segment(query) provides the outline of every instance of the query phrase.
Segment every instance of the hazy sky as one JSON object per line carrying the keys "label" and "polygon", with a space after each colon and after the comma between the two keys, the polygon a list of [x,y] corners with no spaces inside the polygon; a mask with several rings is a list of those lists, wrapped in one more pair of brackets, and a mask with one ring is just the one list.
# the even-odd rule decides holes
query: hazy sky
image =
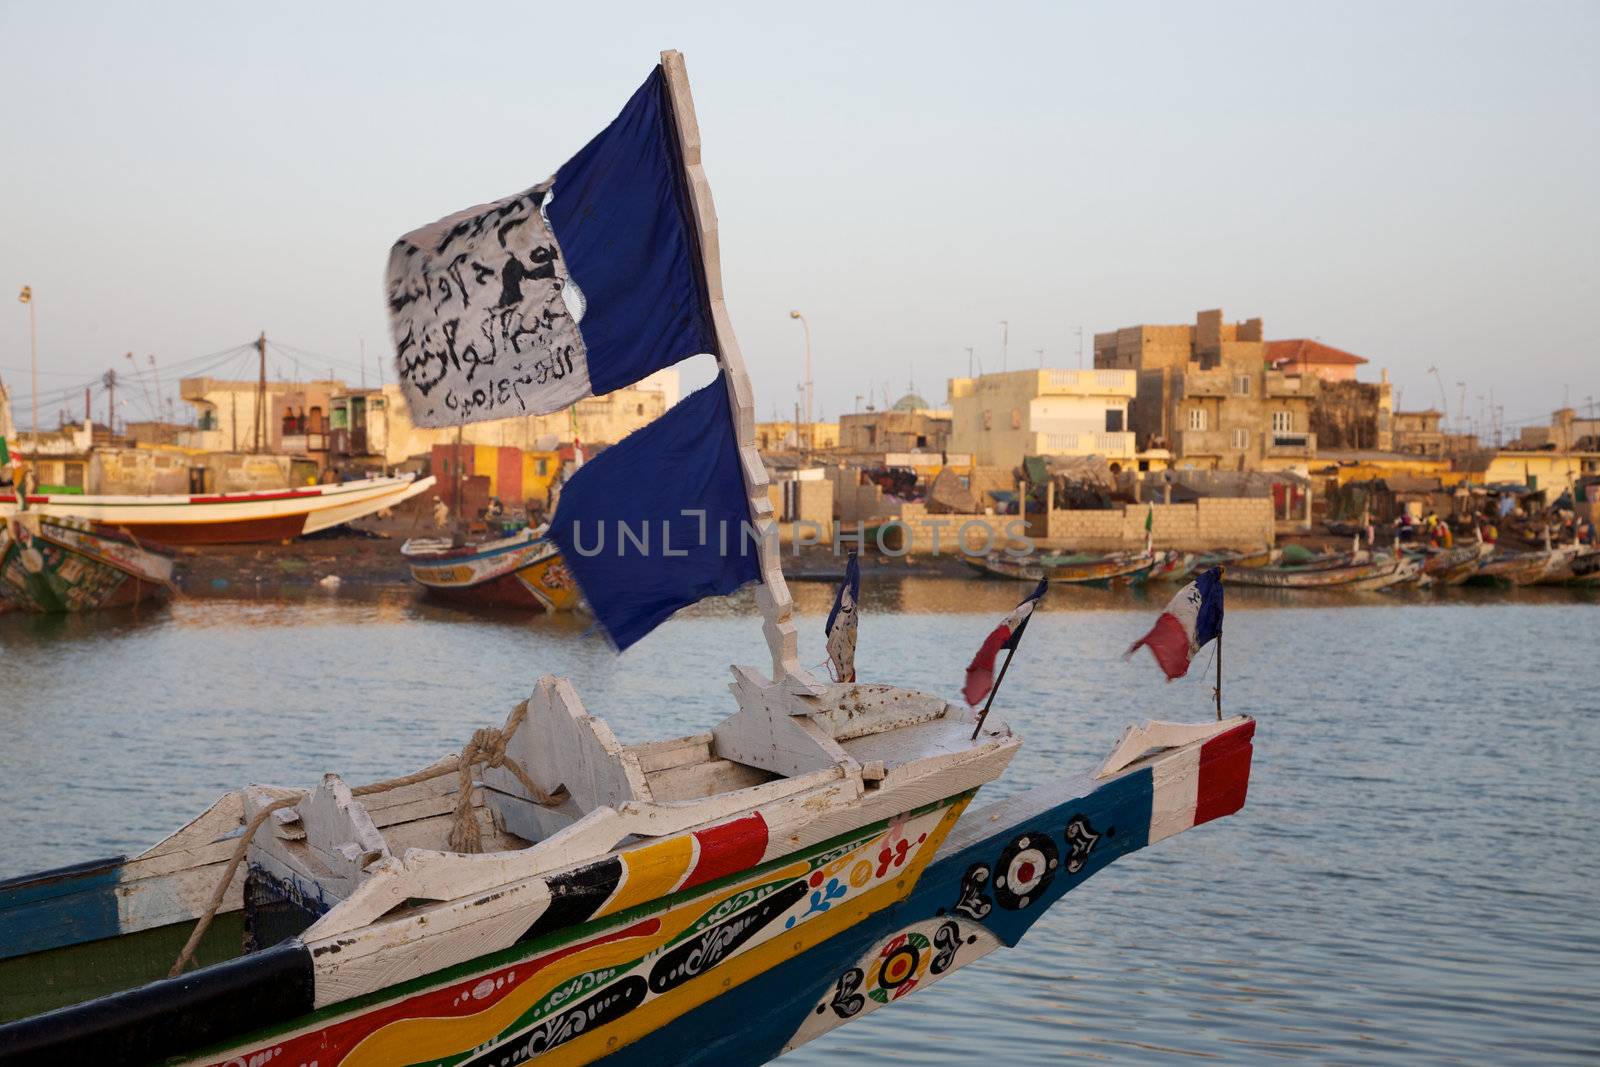
{"label": "hazy sky", "polygon": [[[387,249],[399,233],[458,209],[541,181],[610,119],[667,47],[685,51],[719,212],[729,307],[756,385],[760,419],[793,409],[803,346],[793,307],[812,322],[818,415],[854,409],[857,395],[917,389],[938,402],[974,346],[985,370],[1001,364],[999,319],[1010,320],[1009,366],[1077,366],[1079,325],[1088,361],[1094,332],[1141,323],[1180,323],[1219,305],[1230,320],[1263,316],[1268,338],[1315,337],[1389,367],[1407,408],[1439,404],[1438,365],[1453,417],[1464,380],[1470,417],[1491,390],[1512,425],[1600,394],[1597,224],[1600,4],[933,5],[433,4],[42,4],[0,0],[0,285],[35,288],[44,422],[82,410],[82,382],[155,353],[168,381],[265,329],[274,343],[270,373],[332,369],[354,381],[363,339],[370,382],[390,355],[381,292]],[[0,369],[27,421],[27,311],[4,294]],[[139,383],[128,384],[125,417],[147,414]]]}

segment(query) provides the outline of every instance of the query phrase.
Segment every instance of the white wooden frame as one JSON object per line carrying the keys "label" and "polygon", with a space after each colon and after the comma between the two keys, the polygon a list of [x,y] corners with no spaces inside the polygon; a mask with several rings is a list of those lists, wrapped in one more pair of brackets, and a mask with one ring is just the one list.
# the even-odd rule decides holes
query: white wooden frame
{"label": "white wooden frame", "polygon": [[800,666],[792,599],[782,571],[771,504],[768,493],[769,477],[755,445],[753,389],[726,308],[722,282],[717,220],[709,184],[701,164],[701,142],[683,56],[676,49],[661,52],[661,62],[672,107],[701,253],[707,291],[722,368],[725,374],[752,522],[759,535],[758,551],[762,578],[755,595],[764,617],[764,630],[773,659],[772,680],[775,684],[792,678],[804,692],[816,692],[817,685]]}

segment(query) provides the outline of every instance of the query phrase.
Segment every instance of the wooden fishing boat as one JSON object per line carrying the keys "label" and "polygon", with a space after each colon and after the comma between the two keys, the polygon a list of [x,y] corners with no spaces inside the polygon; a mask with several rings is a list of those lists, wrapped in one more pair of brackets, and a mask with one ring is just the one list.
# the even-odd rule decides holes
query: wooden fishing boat
{"label": "wooden fishing boat", "polygon": [[1550,564],[1544,573],[1537,580],[1536,584],[1581,586],[1600,584],[1600,549],[1574,544],[1560,546],[1552,550]]}
{"label": "wooden fishing boat", "polygon": [[526,528],[514,535],[474,545],[452,547],[449,538],[410,539],[401,546],[412,576],[433,597],[464,605],[552,612],[575,609],[582,597],[561,558],[559,547]]}
{"label": "wooden fishing boat", "polygon": [[1232,567],[1254,567],[1265,566],[1272,562],[1273,550],[1267,546],[1252,551],[1234,550],[1216,550],[1204,552],[1169,553],[1167,566],[1159,565],[1151,571],[1149,580],[1184,582],[1191,580],[1198,574],[1215,566]]}
{"label": "wooden fishing boat", "polygon": [[1479,571],[1480,564],[1494,552],[1494,544],[1479,542],[1427,554],[1424,558],[1424,573],[1431,578],[1436,585],[1443,587],[1457,586],[1463,584]]}
{"label": "wooden fishing boat", "polygon": [[17,608],[39,613],[79,612],[128,606],[166,598],[173,590],[174,559],[123,538],[90,532],[86,523],[47,516],[28,510],[0,519],[0,601]]}
{"label": "wooden fishing boat", "polygon": [[[681,56],[668,52],[624,113],[580,155],[609,162],[592,173],[608,181],[617,165],[681,163],[683,173],[634,182],[667,212],[660,231],[692,204],[692,239],[703,260],[690,295],[713,328],[720,378],[608,450],[566,482],[548,536],[576,544],[577,515],[651,520],[660,556],[565,553],[600,627],[621,648],[641,638],[675,611],[717,593],[753,586],[772,668],[733,667],[733,710],[709,732],[638,746],[622,746],[566,680],[545,676],[500,727],[478,730],[462,752],[407,776],[352,788],[333,773],[312,789],[246,785],[134,859],[87,863],[0,883],[0,1049],[10,1064],[165,1063],[349,1066],[442,1063],[488,1067],[540,1058],[551,1063],[758,1062],[925,986],[1001,945],[1012,945],[1050,904],[1115,857],[1234,812],[1246,801],[1255,721],[1248,718],[1131,727],[1092,776],[1044,787],[967,816],[974,792],[1003,772],[1022,740],[987,706],[984,717],[929,693],[852,681],[821,682],[802,666],[765,477],[754,443],[752,389],[723,306],[713,211]],[[451,242],[526,240],[543,223],[527,195],[441,219],[396,244],[401,279],[453,254]],[[566,406],[577,360],[503,395],[476,377],[452,406],[441,374],[424,356],[399,364],[405,375],[426,374],[421,402],[453,407],[518,402],[541,386],[543,407]],[[391,310],[441,334],[423,302],[438,291],[407,281],[391,291]],[[550,273],[530,275],[518,260],[512,280],[567,330]],[[668,536],[662,510],[698,507],[701,537]],[[718,546],[704,532],[729,518],[755,526],[756,538]],[[611,240],[573,241],[545,263],[610,252]],[[575,180],[554,202],[568,212],[594,187]],[[616,358],[596,331],[587,367]],[[644,239],[627,217],[602,237]],[[594,293],[604,263],[574,269]],[[464,272],[450,284],[502,287]],[[631,274],[613,274],[614,292],[632,293]]]}
{"label": "wooden fishing boat", "polygon": [[[141,539],[168,545],[226,544],[286,540],[349,522],[397,505],[431,488],[435,479],[408,475],[362,479],[348,482],[260,492],[195,495],[140,496],[110,496],[29,494],[26,508],[47,516],[71,518],[92,522],[97,530],[130,533]],[[0,518],[18,511],[16,494],[0,495]]]}
{"label": "wooden fishing boat", "polygon": [[1226,573],[1229,584],[1289,589],[1339,589],[1347,591],[1372,591],[1414,580],[1422,572],[1421,563],[1381,554],[1365,561],[1336,566],[1230,568]]}
{"label": "wooden fishing boat", "polygon": [[1555,555],[1551,550],[1534,550],[1525,552],[1498,553],[1482,561],[1475,572],[1467,578],[1465,585],[1522,586],[1536,584],[1549,571]]}
{"label": "wooden fishing boat", "polygon": [[1146,580],[1156,562],[1155,554],[1148,552],[1125,552],[1105,555],[1085,554],[1057,554],[1043,553],[1019,557],[1004,553],[992,553],[986,556],[962,556],[967,565],[988,577],[1036,581],[1047,576],[1052,583],[1077,584],[1106,587],[1141,583]]}
{"label": "wooden fishing boat", "polygon": [[[0,1046],[9,1065],[106,1062],[356,1064],[550,1062],[757,1062],[894,1001],[1019,938],[1054,901],[1115,858],[1241,808],[1246,797],[1255,722],[1244,717],[1192,726],[1152,723],[1130,729],[1098,771],[967,814],[974,791],[1003,770],[1021,742],[993,713],[974,740],[972,711],[893,687],[837,683],[819,698],[783,697],[764,678],[741,668],[733,688],[741,709],[709,733],[641,746],[619,746],[601,720],[586,715],[568,683],[547,677],[498,734],[505,761],[464,778],[454,757],[408,778],[354,791],[333,774],[309,792],[254,786],[228,794],[183,829],[137,857],[82,864],[0,883]],[[215,918],[197,939],[199,970],[165,977],[217,887],[224,889]],[[489,851],[456,853],[449,839],[464,817]],[[243,869],[228,867],[243,845]]]}

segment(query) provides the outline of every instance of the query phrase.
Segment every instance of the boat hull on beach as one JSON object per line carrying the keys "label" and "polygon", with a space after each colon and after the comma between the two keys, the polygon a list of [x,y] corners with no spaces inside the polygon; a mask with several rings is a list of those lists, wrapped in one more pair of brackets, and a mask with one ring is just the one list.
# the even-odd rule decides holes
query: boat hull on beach
{"label": "boat hull on beach", "polygon": [[96,534],[85,528],[86,524],[51,518],[29,511],[0,519],[0,601],[15,608],[43,614],[71,613],[137,605],[144,602],[165,599],[173,590],[174,559],[125,539]]}
{"label": "boat hull on beach", "polygon": [[[902,764],[865,791],[845,764],[830,774],[773,779],[735,791],[713,819],[674,826],[665,809],[628,805],[598,814],[623,844],[596,858],[539,867],[536,853],[572,857],[572,831],[524,851],[462,856],[416,848],[367,861],[366,883],[340,901],[283,890],[294,858],[323,848],[320,821],[338,815],[362,835],[351,851],[419,838],[456,801],[447,788],[415,783],[353,799],[335,776],[270,827],[257,831],[249,868],[223,898],[229,915],[200,942],[208,966],[0,1025],[8,1062],[318,1063],[320,1067],[417,1063],[758,1063],[932,984],[997,948],[1013,945],[1054,902],[1116,858],[1241,809],[1246,799],[1255,722],[1246,717],[1195,725],[1148,723],[1130,728],[1099,770],[968,813],[974,790],[1003,770],[1019,741],[1000,723],[962,753],[954,738],[972,732],[970,711],[922,723],[939,734],[932,765]],[[0,982],[12,1014],[72,998],[74,982],[91,989],[161,973],[232,849],[252,801],[232,793],[180,833],[138,858],[71,867],[0,884]],[[687,781],[685,755],[711,736],[627,749],[655,784]],[[266,943],[286,910],[326,907],[311,925]],[[232,959],[224,943],[242,929],[262,946]],[[476,808],[491,835],[499,820]]]}
{"label": "boat hull on beach", "polygon": [[[202,545],[253,543],[287,540],[358,519],[395,506],[433,487],[433,477],[394,476],[274,491],[182,496],[137,496],[29,495],[28,510],[52,517],[74,518],[92,523],[97,529],[127,533],[165,545]],[[16,511],[16,496],[0,496],[0,517]]]}
{"label": "boat hull on beach", "polygon": [[1422,572],[1422,562],[1384,555],[1364,561],[1331,566],[1232,568],[1227,569],[1227,581],[1233,585],[1289,589],[1338,589],[1346,591],[1373,591],[1418,580]]}
{"label": "boat hull on beach", "polygon": [[985,576],[1005,579],[1037,581],[1044,577],[1057,584],[1076,584],[1106,587],[1140,583],[1147,579],[1156,563],[1156,557],[1150,553],[1138,552],[1100,556],[1039,554],[1028,556],[1013,556],[999,552],[981,557],[963,556],[968,565]]}
{"label": "boat hull on beach", "polygon": [[558,545],[525,532],[481,545],[450,548],[447,541],[436,539],[407,541],[402,547],[413,579],[433,598],[461,605],[549,612],[574,610],[582,598],[561,557]]}

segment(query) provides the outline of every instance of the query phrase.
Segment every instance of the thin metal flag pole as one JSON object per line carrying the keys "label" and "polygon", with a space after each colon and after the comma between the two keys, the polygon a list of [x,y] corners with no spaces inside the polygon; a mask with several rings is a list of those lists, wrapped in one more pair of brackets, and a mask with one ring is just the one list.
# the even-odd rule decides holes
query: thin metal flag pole
{"label": "thin metal flag pole", "polygon": [[971,739],[976,740],[1008,668],[1016,650],[1015,644],[1008,650],[1008,654],[997,678],[980,713]]}
{"label": "thin metal flag pole", "polygon": [[1222,717],[1222,635],[1220,631],[1217,636],[1216,665],[1216,682],[1214,690],[1217,720],[1221,721]]}

